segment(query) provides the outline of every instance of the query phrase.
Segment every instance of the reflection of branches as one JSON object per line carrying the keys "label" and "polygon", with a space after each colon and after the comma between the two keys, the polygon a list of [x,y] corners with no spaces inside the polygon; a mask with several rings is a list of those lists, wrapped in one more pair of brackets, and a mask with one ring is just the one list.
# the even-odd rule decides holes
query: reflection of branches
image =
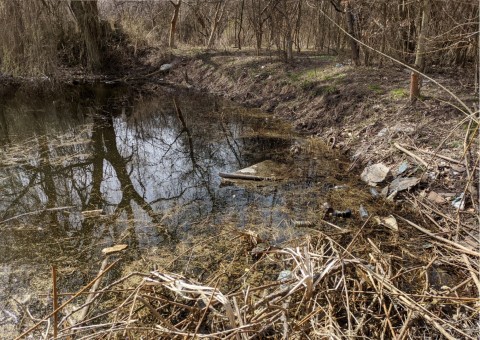
{"label": "reflection of branches", "polygon": [[8,213],[12,207],[17,206],[21,200],[30,190],[35,184],[38,175],[37,173],[33,173],[29,180],[28,184],[22,189],[14,200],[6,207],[5,212],[2,217],[2,221],[3,220],[8,216]]}
{"label": "reflection of branches", "polygon": [[177,102],[177,101],[176,97],[173,97],[173,101],[176,113],[178,118],[181,123],[183,128],[182,132],[186,132],[189,148],[189,153],[193,168],[195,169],[197,165],[195,160],[194,153],[194,149],[192,137],[190,131],[187,126],[182,112]]}
{"label": "reflection of branches", "polygon": [[[237,152],[228,135],[227,130],[223,121],[224,120],[221,120],[220,125],[224,134],[227,144],[231,150],[237,161],[240,167],[243,165],[239,154]],[[235,140],[236,139],[233,139],[233,143],[238,147],[238,145]]]}

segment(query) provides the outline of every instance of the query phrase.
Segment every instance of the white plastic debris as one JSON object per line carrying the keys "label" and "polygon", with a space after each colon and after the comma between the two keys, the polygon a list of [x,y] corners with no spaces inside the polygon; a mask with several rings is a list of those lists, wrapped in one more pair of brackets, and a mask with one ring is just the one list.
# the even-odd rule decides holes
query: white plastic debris
{"label": "white plastic debris", "polygon": [[369,185],[374,186],[378,183],[383,182],[387,176],[390,170],[391,169],[382,163],[378,163],[367,167],[362,171],[361,178],[365,183],[366,181]]}
{"label": "white plastic debris", "polygon": [[460,195],[455,198],[452,202],[452,206],[459,210],[464,210],[465,206],[464,193],[461,193]]}

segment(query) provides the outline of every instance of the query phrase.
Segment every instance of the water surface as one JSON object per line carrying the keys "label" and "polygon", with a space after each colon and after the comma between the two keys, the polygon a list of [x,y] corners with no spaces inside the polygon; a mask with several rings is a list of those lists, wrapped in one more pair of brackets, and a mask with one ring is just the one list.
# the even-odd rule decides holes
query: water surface
{"label": "water surface", "polygon": [[[61,268],[61,291],[75,291],[92,278],[102,258],[101,249],[119,243],[128,244],[130,259],[141,258],[143,253],[157,249],[160,244],[174,244],[195,233],[198,222],[208,218],[215,224],[232,223],[241,229],[250,224],[261,223],[278,229],[289,218],[302,218],[305,201],[298,202],[287,195],[293,187],[306,188],[323,176],[310,163],[318,160],[307,160],[307,166],[292,168],[291,176],[301,175],[301,181],[255,186],[222,186],[218,172],[231,172],[267,159],[287,163],[295,137],[288,127],[257,111],[241,109],[227,102],[203,95],[179,94],[171,91],[143,97],[129,87],[100,85],[92,86],[74,86],[53,96],[38,96],[17,91],[3,101],[0,107],[0,245],[0,312],[4,325],[16,321],[6,311],[15,314],[22,300],[29,303],[40,293],[48,293],[50,266],[54,264]],[[305,193],[306,199],[310,194],[314,205],[317,193]],[[288,237],[278,233],[279,242]]]}

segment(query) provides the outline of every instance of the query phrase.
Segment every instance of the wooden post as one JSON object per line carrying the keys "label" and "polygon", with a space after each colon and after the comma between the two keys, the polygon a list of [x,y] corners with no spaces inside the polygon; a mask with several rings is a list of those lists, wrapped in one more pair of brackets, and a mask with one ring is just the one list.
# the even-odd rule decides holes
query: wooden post
{"label": "wooden post", "polygon": [[57,279],[56,266],[53,265],[52,268],[53,291],[53,338],[57,340],[58,330],[58,316],[57,312],[58,306],[58,302],[57,287],[56,283]]}

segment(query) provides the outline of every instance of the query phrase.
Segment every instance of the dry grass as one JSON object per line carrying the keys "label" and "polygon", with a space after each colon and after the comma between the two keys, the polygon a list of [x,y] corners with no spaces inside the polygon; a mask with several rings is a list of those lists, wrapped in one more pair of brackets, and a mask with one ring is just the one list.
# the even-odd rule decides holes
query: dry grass
{"label": "dry grass", "polygon": [[[476,339],[478,335],[478,254],[466,245],[447,243],[439,239],[425,239],[425,234],[417,234],[414,239],[399,241],[399,234],[379,231],[368,221],[355,232],[328,232],[319,224],[309,234],[283,246],[267,246],[254,230],[239,231],[229,227],[215,236],[177,250],[176,255],[170,254],[160,264],[163,268],[147,272],[133,272],[97,291],[89,303],[94,308],[86,320],[68,324],[74,314],[64,315],[60,323],[59,338],[100,339],[106,336],[113,338],[167,338],[252,339],[265,338],[322,339],[326,337],[338,339],[350,337],[406,339],[421,338]],[[412,235],[414,229],[409,229],[409,223],[401,220],[400,226]],[[206,271],[204,275],[194,275],[195,269],[202,268]]]}

